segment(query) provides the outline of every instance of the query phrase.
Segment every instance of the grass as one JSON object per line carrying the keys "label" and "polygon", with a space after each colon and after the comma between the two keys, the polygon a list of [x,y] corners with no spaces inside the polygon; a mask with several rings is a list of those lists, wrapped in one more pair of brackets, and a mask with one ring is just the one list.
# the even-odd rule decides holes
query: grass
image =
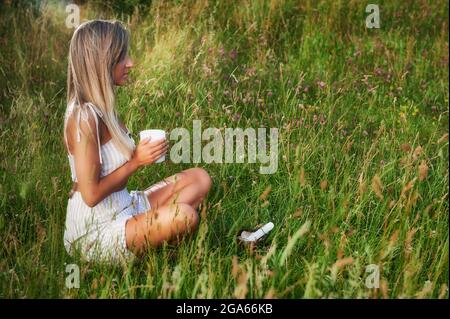
{"label": "grass", "polygon": [[[167,245],[149,252],[145,258],[114,266],[89,263],[67,255],[62,244],[68,192],[71,186],[69,166],[62,139],[68,45],[73,29],[65,28],[65,8],[52,2],[34,8],[1,2],[0,21],[0,298],[437,298],[448,298],[449,249],[448,218],[448,1],[379,1],[381,29],[365,29],[365,3],[360,1],[244,1],[238,5],[231,1],[153,2],[148,11],[125,15],[103,11],[89,2],[81,7],[82,19],[118,17],[132,30],[131,55],[136,64],[129,85],[117,90],[119,113],[137,140],[139,130],[152,127],[168,130],[182,126],[192,131],[192,120],[202,119],[202,127],[279,127],[279,164],[276,174],[259,175],[259,163],[199,164],[210,172],[214,185],[202,208],[200,228],[193,238],[175,247]],[[143,169],[129,179],[128,190],[142,189],[173,173],[198,164],[176,164],[168,162]],[[234,240],[238,230],[273,220],[275,227],[265,244],[252,250],[240,247]],[[80,289],[66,289],[66,264],[80,265]],[[379,265],[380,284],[378,289],[366,288],[367,265]]]}

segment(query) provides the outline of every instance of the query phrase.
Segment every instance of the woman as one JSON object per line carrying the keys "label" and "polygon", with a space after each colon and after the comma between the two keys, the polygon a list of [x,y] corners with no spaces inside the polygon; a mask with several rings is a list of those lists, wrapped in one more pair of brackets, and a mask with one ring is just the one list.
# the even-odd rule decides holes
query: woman
{"label": "woman", "polygon": [[133,139],[125,126],[118,117],[115,104],[115,85],[125,85],[129,71],[133,64],[127,53],[129,37],[127,30],[118,21],[93,20],[81,24],[75,31],[71,40],[68,61],[68,86],[67,97],[68,105],[65,116],[64,129],[64,137],[67,148],[72,178],[74,185],[68,201],[64,244],[69,254],[77,251],[88,260],[115,260],[141,254],[151,247],[156,247],[163,242],[177,242],[182,236],[193,232],[197,227],[199,220],[197,209],[211,187],[211,180],[207,172],[200,168],[192,168],[169,177],[143,191],[127,191],[126,185],[129,177],[141,167],[152,164],[161,156],[166,154],[168,147],[167,140],[151,141],[145,138],[136,146]]}

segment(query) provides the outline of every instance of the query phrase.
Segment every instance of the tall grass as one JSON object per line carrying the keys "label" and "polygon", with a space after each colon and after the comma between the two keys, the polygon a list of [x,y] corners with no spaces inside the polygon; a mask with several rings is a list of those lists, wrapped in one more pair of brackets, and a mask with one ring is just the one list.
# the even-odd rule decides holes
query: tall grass
{"label": "tall grass", "polygon": [[[70,179],[69,168],[62,138],[68,44],[73,30],[65,27],[65,7],[53,2],[21,7],[4,1],[0,6],[0,137],[0,297],[130,298],[448,298],[448,1],[378,1],[381,14],[381,29],[365,29],[365,3],[360,1],[198,1],[174,2],[154,1],[147,10],[126,14],[100,10],[96,0],[81,6],[82,19],[119,18],[132,29],[131,54],[136,66],[128,86],[117,89],[119,112],[136,139],[138,130],[152,127],[170,130],[178,126],[192,130],[192,120],[201,119],[203,127],[277,127],[280,131],[278,171],[271,175],[259,175],[259,164],[199,164],[209,171],[215,185],[201,208],[201,224],[193,239],[174,247],[167,245],[149,252],[145,258],[114,266],[91,263],[66,255],[62,239]],[[167,163],[144,168],[131,178],[127,189],[142,189],[191,165]],[[273,220],[275,227],[265,244],[254,248],[241,247],[235,239],[238,230]],[[65,264],[79,264],[81,271],[81,289],[66,289]],[[367,265],[379,265],[381,282],[378,289],[366,288]]]}

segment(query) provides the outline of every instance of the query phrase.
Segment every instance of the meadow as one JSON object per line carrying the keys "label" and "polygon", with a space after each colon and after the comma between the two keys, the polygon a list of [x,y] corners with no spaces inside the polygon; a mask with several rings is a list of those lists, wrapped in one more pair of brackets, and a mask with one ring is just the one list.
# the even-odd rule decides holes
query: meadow
{"label": "meadow", "polygon": [[[204,167],[212,177],[213,187],[200,208],[201,222],[195,236],[179,245],[150,250],[145,257],[114,265],[97,264],[69,256],[64,249],[63,237],[67,200],[71,185],[69,165],[62,137],[66,95],[68,45],[74,29],[66,27],[65,1],[2,1],[0,8],[0,298],[448,298],[449,273],[448,146],[449,95],[448,52],[448,1],[376,1],[380,9],[380,28],[366,28],[366,1],[295,1],[291,0],[231,1],[154,1],[148,6],[132,7],[145,1],[124,1],[121,8],[116,1],[80,1],[81,21],[98,18],[119,19],[129,28],[131,36],[130,54],[135,63],[128,85],[117,89],[117,109],[136,141],[140,130],[148,128],[172,129],[183,126],[191,131],[193,120],[202,120],[202,128],[279,128],[279,162],[275,174],[259,174],[260,163],[166,163],[148,166],[129,178],[128,190],[142,189],[183,169],[195,166]],[[245,247],[235,241],[239,229],[250,229],[270,221],[276,226],[262,245]],[[66,266],[74,263],[80,270],[80,288],[68,288]],[[379,270],[379,284],[368,288],[367,281],[374,268]]]}

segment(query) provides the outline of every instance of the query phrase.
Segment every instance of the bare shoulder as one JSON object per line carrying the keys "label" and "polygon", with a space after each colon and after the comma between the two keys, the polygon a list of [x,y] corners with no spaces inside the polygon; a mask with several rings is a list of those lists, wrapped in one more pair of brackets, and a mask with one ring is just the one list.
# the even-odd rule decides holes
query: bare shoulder
{"label": "bare shoulder", "polygon": [[[95,117],[93,113],[86,109],[77,108],[66,117],[67,124],[66,128],[66,132],[68,139],[69,144],[73,146],[73,141],[78,141],[78,135],[80,139],[87,139],[88,141],[92,141],[97,144],[97,122],[100,127],[102,121]],[[101,128],[99,132],[101,133]],[[69,147],[71,149],[73,148]]]}
{"label": "bare shoulder", "polygon": [[[86,108],[82,109],[78,108],[74,108],[73,112],[70,113],[67,117],[67,134],[70,153],[73,148],[69,145],[73,145],[73,141],[76,141],[78,137],[78,131],[79,129],[80,138],[86,138],[91,141],[93,141],[97,146],[97,130],[99,136],[100,144],[102,145],[108,142],[112,137],[109,131],[107,125],[103,121],[102,117],[98,116]],[[118,122],[123,131],[126,133],[128,130],[126,126],[122,120],[118,117]]]}

